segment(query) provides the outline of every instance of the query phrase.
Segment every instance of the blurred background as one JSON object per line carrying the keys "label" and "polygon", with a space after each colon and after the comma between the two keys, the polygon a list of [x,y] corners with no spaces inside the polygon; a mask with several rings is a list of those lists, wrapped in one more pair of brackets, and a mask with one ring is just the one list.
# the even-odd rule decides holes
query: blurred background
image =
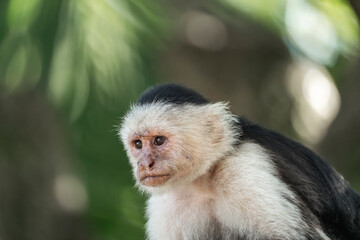
{"label": "blurred background", "polygon": [[360,192],[360,109],[359,2],[355,0],[242,0],[202,1],[176,0],[172,1],[100,0],[0,0],[0,240],[99,240],[144,239],[144,202],[146,197],[139,194],[134,187],[129,165],[116,131],[124,113],[146,88],[158,83],[169,82],[179,83],[194,89],[213,101],[229,101],[233,112],[303,143],[318,153],[338,170]]}

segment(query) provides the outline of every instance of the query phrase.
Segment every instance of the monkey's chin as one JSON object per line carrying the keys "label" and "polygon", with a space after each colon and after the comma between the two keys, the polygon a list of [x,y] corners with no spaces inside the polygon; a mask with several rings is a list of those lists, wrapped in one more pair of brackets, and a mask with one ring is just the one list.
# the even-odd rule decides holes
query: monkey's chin
{"label": "monkey's chin", "polygon": [[170,179],[170,175],[168,174],[164,175],[160,175],[146,176],[140,179],[140,183],[143,185],[153,187],[159,186],[165,183],[166,182]]}

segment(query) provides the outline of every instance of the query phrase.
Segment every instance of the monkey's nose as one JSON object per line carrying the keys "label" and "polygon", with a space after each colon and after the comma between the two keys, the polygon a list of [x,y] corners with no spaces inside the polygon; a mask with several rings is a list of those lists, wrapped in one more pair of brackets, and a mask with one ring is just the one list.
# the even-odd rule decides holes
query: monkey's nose
{"label": "monkey's nose", "polygon": [[144,158],[146,159],[143,159],[138,162],[138,166],[140,171],[145,171],[152,170],[152,169],[154,165],[155,161],[149,158]]}

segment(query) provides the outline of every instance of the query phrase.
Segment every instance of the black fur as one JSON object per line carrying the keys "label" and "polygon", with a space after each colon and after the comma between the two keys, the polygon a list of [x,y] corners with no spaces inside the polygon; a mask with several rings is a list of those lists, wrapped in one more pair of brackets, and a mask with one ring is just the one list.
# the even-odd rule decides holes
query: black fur
{"label": "black fur", "polygon": [[188,104],[201,105],[209,103],[209,101],[203,97],[203,96],[192,90],[175,84],[163,84],[149,89],[144,93],[142,95],[138,101],[136,105],[141,105],[153,103],[158,102],[165,102],[175,104]]}
{"label": "black fur", "polygon": [[[278,171],[279,176],[290,188],[297,195],[299,208],[302,210],[303,217],[310,226],[320,225],[331,239],[342,240],[360,240],[360,196],[351,189],[348,183],[344,180],[342,176],[326,163],[318,156],[306,147],[279,134],[265,129],[249,122],[244,119],[240,119],[240,123],[243,133],[241,137],[241,141],[252,141],[261,145],[267,149],[272,156],[273,161]],[[311,237],[308,239],[317,239]]]}

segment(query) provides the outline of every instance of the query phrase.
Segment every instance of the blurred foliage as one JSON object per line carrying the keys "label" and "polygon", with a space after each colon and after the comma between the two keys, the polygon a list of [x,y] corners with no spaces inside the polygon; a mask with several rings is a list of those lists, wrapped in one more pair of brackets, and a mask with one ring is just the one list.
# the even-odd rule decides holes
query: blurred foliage
{"label": "blurred foliage", "polygon": [[147,65],[147,59],[148,49],[140,49],[144,46],[142,41],[146,41],[149,48],[153,49],[156,45],[156,41],[162,33],[163,20],[156,14],[157,10],[155,4],[149,4],[141,2],[127,1],[70,1],[68,7],[72,11],[65,11],[62,16],[63,20],[58,33],[56,42],[57,46],[54,53],[49,82],[49,97],[53,99],[56,104],[67,105],[70,112],[70,117],[73,121],[79,116],[87,103],[90,89],[103,101],[108,105],[112,102],[116,105],[127,94],[135,94],[130,92],[138,86],[145,86],[145,76],[151,80],[151,69]]}
{"label": "blurred foliage", "polygon": [[[336,45],[336,50],[347,56],[352,55],[359,46],[359,25],[355,14],[347,2],[342,0],[326,0],[315,1],[296,0],[292,1],[282,0],[261,0],[257,1],[233,0],[227,0],[223,2],[231,11],[238,11],[247,15],[281,35],[290,43],[289,48],[298,53],[307,55],[307,57],[312,58],[311,52],[307,52],[308,48],[313,48],[308,51],[317,51],[316,47],[321,49],[321,45],[328,45],[328,39],[320,37],[317,38],[317,32],[314,32],[312,26],[317,24],[321,24],[321,28],[317,29],[322,35],[326,34],[324,22],[335,31]],[[304,47],[298,41],[302,42],[307,40],[308,34],[314,42],[311,46]],[[294,30],[301,31],[301,28],[306,28],[307,34],[304,36],[293,34]],[[323,63],[333,65],[336,60],[328,61],[313,57],[313,60]],[[318,45],[314,45],[317,40]],[[295,21],[293,26],[290,24]]]}
{"label": "blurred foliage", "polygon": [[0,1],[0,27],[0,81],[1,91],[5,96],[18,95],[38,87],[60,111],[60,116],[66,126],[72,151],[77,161],[71,162],[72,166],[85,184],[88,193],[89,203],[87,215],[95,239],[143,239],[143,198],[133,190],[130,169],[116,134],[116,127],[119,123],[119,118],[129,104],[129,99],[133,99],[148,85],[155,82],[152,71],[150,58],[166,31],[166,18],[158,4],[140,1],[56,0],[48,1],[36,0],[21,1],[20,0]]}
{"label": "blurred foliage", "polygon": [[[132,187],[131,171],[123,150],[116,136],[116,129],[122,115],[132,101],[148,86],[159,81],[154,65],[158,52],[166,48],[167,40],[174,35],[173,26],[177,19],[169,14],[180,11],[167,2],[124,0],[0,0],[0,101],[6,102],[8,98],[32,92],[44,96],[56,113],[71,153],[70,172],[78,176],[86,188],[88,201],[84,214],[91,235],[90,239],[142,239],[144,235],[144,197],[139,195]],[[236,17],[244,14],[274,32],[278,37],[282,38],[295,58],[307,58],[333,69],[337,68],[344,69],[341,60],[353,56],[359,46],[359,27],[355,15],[345,0],[297,1],[298,6],[292,6],[287,0],[264,0],[258,1],[226,0],[221,2],[210,2],[201,7],[215,15]],[[290,23],[288,18],[297,14],[288,10],[300,6],[307,9],[308,17],[324,19],[329,28],[330,36],[334,32],[334,38],[320,38],[303,45],[308,39],[297,39],[298,34]],[[323,57],[322,53],[312,54],[318,46],[329,46],[324,50],[334,54]],[[21,106],[17,106],[12,111],[22,111]],[[307,20],[301,17],[292,21]],[[18,131],[15,126],[11,131]]]}

